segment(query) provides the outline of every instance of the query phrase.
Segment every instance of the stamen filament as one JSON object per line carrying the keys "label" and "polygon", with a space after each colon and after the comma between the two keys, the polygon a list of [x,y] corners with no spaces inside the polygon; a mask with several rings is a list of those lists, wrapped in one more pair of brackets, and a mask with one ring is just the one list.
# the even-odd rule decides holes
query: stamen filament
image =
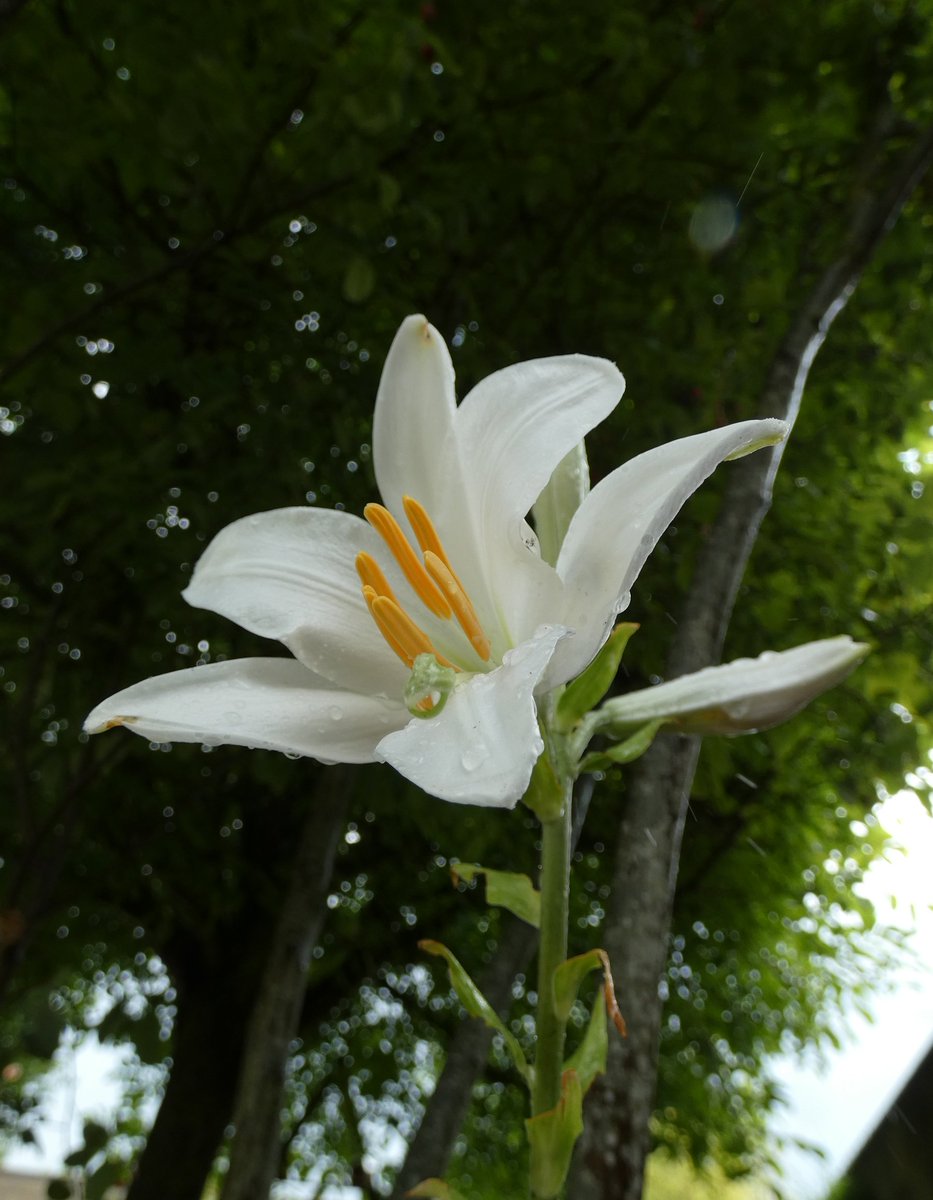
{"label": "stamen filament", "polygon": [[426,569],[448,600],[458,622],[482,661],[488,661],[491,654],[490,641],[483,630],[471,601],[453,573],[440,557],[430,550],[426,550],[424,557]]}
{"label": "stamen filament", "polygon": [[379,504],[371,503],[364,508],[364,517],[384,540],[418,596],[433,613],[443,619],[449,619],[452,614],[451,606],[418,559],[397,521],[388,510]]}
{"label": "stamen filament", "polygon": [[384,596],[398,603],[392,589],[378,563],[368,552],[360,552],[357,556],[355,562],[356,568],[364,588],[369,587],[379,596]]}

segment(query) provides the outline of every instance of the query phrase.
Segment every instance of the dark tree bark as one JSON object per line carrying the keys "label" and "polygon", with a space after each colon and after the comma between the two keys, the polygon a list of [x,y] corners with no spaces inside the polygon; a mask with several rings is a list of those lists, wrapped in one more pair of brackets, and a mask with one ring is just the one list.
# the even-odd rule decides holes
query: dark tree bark
{"label": "dark tree bark", "polygon": [[171,956],[174,980],[178,994],[178,1013],[173,1034],[173,1063],[165,1094],[130,1187],[128,1200],[199,1200],[229,1119],[242,1045],[251,1007],[249,991],[234,984],[229,975],[229,960],[247,951],[253,938],[246,931],[230,929],[209,948],[190,938],[182,950],[176,943]]}
{"label": "dark tree bark", "polygon": [[[640,1200],[657,1076],[657,1060],[662,1010],[659,987],[665,968],[681,841],[699,745],[696,739],[670,735],[659,740],[633,771],[616,851],[613,902],[604,944],[613,962],[619,999],[630,1030],[627,1040],[612,1040],[607,1074],[596,1082],[588,1100],[585,1132],[579,1144],[567,1193],[575,1200]],[[889,116],[883,112],[868,140],[840,252],[824,270],[804,301],[773,360],[761,397],[760,415],[780,417],[793,424],[800,405],[808,373],[832,323],[851,296],[860,277],[933,158],[933,127],[920,132],[890,172],[885,170]],[[718,662],[734,602],[758,529],[770,505],[771,489],[784,447],[779,446],[731,464],[722,508],[701,552],[668,663],[668,679]],[[886,177],[890,182],[883,194],[872,194],[871,186]]]}
{"label": "dark tree bark", "polygon": [[271,939],[271,945],[248,1024],[237,1086],[233,1120],[235,1130],[229,1169],[223,1189],[223,1200],[259,1200],[269,1195],[281,1153],[281,1108],[289,1046],[296,1036],[306,987],[311,951],[318,938],[326,911],[325,901],[339,840],[345,821],[353,769],[334,767],[323,770],[298,842],[288,886]]}
{"label": "dark tree bark", "polygon": [[[262,906],[254,898],[218,928],[175,935],[165,954],[178,994],[178,1014],[173,1035],[172,1068],[163,1099],[132,1184],[127,1200],[199,1200],[229,1124],[237,1125],[225,1194],[259,1200],[268,1195],[280,1152],[279,1113],[289,1042],[295,1037],[311,948],[319,931],[337,843],[345,822],[346,794],[350,769],[321,768],[301,826],[288,844],[293,846],[288,872],[280,872],[281,886]],[[262,839],[255,844],[256,867],[274,873],[269,856],[277,851],[274,839]]]}

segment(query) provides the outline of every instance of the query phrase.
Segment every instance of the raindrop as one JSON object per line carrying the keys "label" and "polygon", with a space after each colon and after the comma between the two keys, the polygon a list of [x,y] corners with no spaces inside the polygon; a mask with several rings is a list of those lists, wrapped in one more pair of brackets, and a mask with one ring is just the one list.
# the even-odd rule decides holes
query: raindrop
{"label": "raindrop", "polygon": [[487,749],[483,744],[479,743],[466,748],[461,755],[461,765],[465,771],[471,772],[477,769],[487,756]]}
{"label": "raindrop", "polygon": [[331,705],[328,710],[330,718],[334,721],[340,721],[343,717],[343,711],[338,705]]}

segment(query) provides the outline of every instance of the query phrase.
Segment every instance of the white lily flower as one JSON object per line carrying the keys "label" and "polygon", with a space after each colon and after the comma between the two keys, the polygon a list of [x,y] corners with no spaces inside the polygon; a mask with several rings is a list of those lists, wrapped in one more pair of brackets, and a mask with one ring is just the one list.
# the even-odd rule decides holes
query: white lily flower
{"label": "white lily flower", "polygon": [[[457,406],[452,362],[441,336],[421,315],[404,321],[389,350],[376,401],[373,432],[374,469],[384,505],[367,505],[365,520],[345,512],[293,507],[242,518],[220,532],[202,555],[183,597],[285,645],[295,658],[245,659],[171,672],[130,687],[96,707],[84,727],[94,733],[120,724],[151,740],[225,743],[268,748],[329,762],[386,761],[429,793],[456,802],[511,808],[525,792],[542,745],[535,698],[580,673],[603,644],[648,554],[685,501],[718,464],[784,438],[787,427],[777,420],[749,421],[682,439],[641,455],[605,477],[588,495],[578,447],[588,432],[612,411],[624,390],[623,376],[606,360],[572,355],[517,364],[488,376]],[[563,540],[543,557],[527,517],[538,500],[546,511],[549,479],[561,464],[559,499],[573,493],[564,476],[575,461],[579,506],[569,522],[559,512],[548,524]],[[426,694],[410,712],[404,698],[413,663],[423,653],[455,671],[448,696]]]}
{"label": "white lily flower", "polygon": [[766,652],[754,659],[738,659],[724,665],[709,667],[661,684],[607,700],[598,713],[599,726],[617,728],[664,720],[685,732],[736,735],[772,727],[792,717],[817,696],[843,680],[866,656],[870,648],[867,644],[854,642],[844,635],[800,645],[784,652]]}

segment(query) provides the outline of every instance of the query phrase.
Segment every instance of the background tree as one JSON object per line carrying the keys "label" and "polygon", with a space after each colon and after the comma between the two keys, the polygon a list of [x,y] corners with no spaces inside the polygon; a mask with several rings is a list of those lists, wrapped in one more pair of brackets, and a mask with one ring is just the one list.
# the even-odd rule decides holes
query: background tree
{"label": "background tree", "polygon": [[[63,1024],[95,1023],[108,996],[102,1036],[133,1041],[140,1061],[115,1139],[88,1159],[98,1182],[135,1172],[131,1196],[198,1197],[215,1156],[230,1164],[228,1200],[260,1171],[349,1180],[378,1193],[391,1185],[379,1148],[394,1130],[410,1140],[446,1048],[463,1038],[457,1010],[414,947],[418,935],[442,935],[477,973],[512,936],[481,900],[448,887],[450,857],[530,868],[499,857],[530,836],[524,814],[476,814],[418,796],[386,769],[341,776],[342,801],[326,804],[318,839],[337,848],[322,908],[308,891],[308,809],[331,783],[314,765],[239,750],[153,747],[119,735],[86,743],[80,721],[98,699],[149,673],[269,647],[177,596],[207,539],[238,515],[287,504],[361,505],[373,494],[368,425],[382,358],[402,315],[424,310],[451,341],[462,392],[492,369],[523,357],[577,351],[617,358],[629,381],[626,399],[589,447],[594,476],[652,444],[754,413],[795,329],[826,314],[805,307],[875,205],[891,191],[930,122],[930,7],[927,3],[784,5],[761,6],[670,4],[610,13],[596,3],[512,8],[353,3],[131,8],[34,0],[3,13],[1,259],[7,294],[0,451],[11,500],[0,565],[6,802],[0,806],[3,1112],[8,1128],[29,1126],[28,1081],[44,1069]],[[842,918],[840,905],[872,918],[852,889],[881,840],[870,812],[878,779],[893,787],[926,745],[930,695],[929,536],[929,184],[919,184],[893,233],[882,219],[867,272],[818,359],[728,637],[731,655],[845,631],[877,645],[872,659],[847,686],[782,731],[702,751],[668,939],[660,903],[654,907],[654,974],[664,968],[664,1025],[647,1027],[640,1113],[651,1105],[653,1039],[662,1043],[654,1136],[738,1174],[768,1158],[769,1055],[826,1034],[835,1004],[885,951]],[[693,501],[645,570],[629,615],[642,623],[619,686],[655,678],[675,636],[723,492],[714,485]],[[468,1123],[474,1149],[454,1141],[452,1171],[476,1196],[506,1195],[523,1147],[500,1133],[520,1103],[499,1057],[476,1039],[458,1078],[479,1073]],[[640,828],[638,791],[613,776],[600,783],[579,839],[575,907],[581,944],[613,938],[613,848],[623,820]],[[238,1103],[248,1071],[276,1060],[255,1013],[274,995],[297,1015],[287,1048],[283,1141],[268,1154],[268,1116],[280,1107],[275,1069],[255,1110]],[[148,1152],[133,1097],[165,1090]],[[284,968],[281,947],[314,940],[310,974]],[[203,1136],[183,1156],[153,1149],[196,1125]],[[500,971],[502,1002],[523,1011],[524,982]],[[637,1011],[624,951],[616,965],[623,1007]],[[636,1182],[644,1143],[641,1128],[623,1131]],[[431,1115],[460,1099],[441,1085]],[[669,858],[645,859],[666,880]]]}

